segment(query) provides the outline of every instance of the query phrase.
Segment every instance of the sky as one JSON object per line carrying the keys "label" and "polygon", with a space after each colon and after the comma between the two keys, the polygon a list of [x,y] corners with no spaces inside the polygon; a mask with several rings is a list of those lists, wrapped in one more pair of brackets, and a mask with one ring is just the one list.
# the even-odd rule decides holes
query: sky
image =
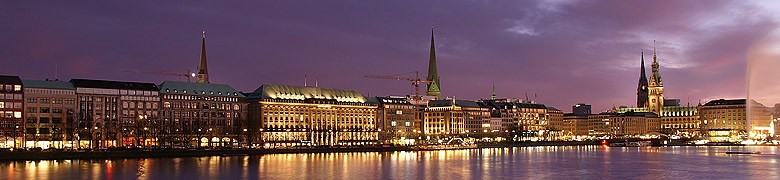
{"label": "sky", "polygon": [[0,74],[18,75],[23,79],[80,78],[161,83],[166,80],[187,81],[180,77],[156,74],[139,74],[132,71],[185,73],[189,70],[196,71],[200,53],[201,33],[205,28],[210,79],[212,83],[228,84],[241,91],[249,92],[264,84],[303,85],[306,75],[311,85],[316,78],[320,87],[357,90],[367,96],[403,95],[413,93],[410,82],[365,78],[364,75],[387,75],[418,71],[425,77],[429,53],[431,25],[435,28],[437,60],[443,96],[459,99],[488,99],[494,83],[499,98],[525,98],[526,94],[535,101],[570,112],[574,103],[592,103],[594,113],[622,105],[635,106],[641,54],[643,50],[649,77],[654,41],[667,98],[679,98],[683,104],[722,98],[746,98],[747,59],[750,48],[775,33],[780,25],[780,4],[772,1],[722,1],[718,0],[674,1],[607,0],[602,1],[558,0],[547,1],[415,0],[381,1],[291,1],[13,1],[0,6]]}

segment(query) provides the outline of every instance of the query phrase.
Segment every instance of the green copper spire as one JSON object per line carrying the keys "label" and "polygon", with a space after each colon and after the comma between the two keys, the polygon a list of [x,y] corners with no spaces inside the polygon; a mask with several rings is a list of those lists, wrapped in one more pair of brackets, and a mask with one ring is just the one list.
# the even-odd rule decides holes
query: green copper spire
{"label": "green copper spire", "polygon": [[205,30],[203,30],[202,33],[202,43],[200,59],[200,63],[198,67],[199,69],[198,74],[198,78],[197,82],[200,83],[209,83],[208,76],[207,63],[206,54],[205,35]]}
{"label": "green copper spire", "polygon": [[435,51],[434,32],[433,27],[432,25],[431,33],[431,37],[430,54],[429,61],[428,76],[427,80],[431,81],[428,85],[426,93],[427,96],[435,96],[438,98],[436,99],[441,99],[440,82],[439,77],[437,72],[436,57]]}

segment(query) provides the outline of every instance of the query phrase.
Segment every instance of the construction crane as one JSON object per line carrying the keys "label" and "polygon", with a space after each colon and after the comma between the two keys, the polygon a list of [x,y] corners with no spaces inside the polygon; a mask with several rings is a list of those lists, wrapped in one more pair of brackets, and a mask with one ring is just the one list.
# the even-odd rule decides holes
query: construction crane
{"label": "construction crane", "polygon": [[[415,90],[415,95],[412,99],[412,104],[414,108],[414,120],[415,126],[420,127],[421,121],[419,112],[420,110],[419,106],[422,104],[422,96],[420,96],[420,84],[425,83],[431,83],[432,81],[425,79],[420,79],[419,71],[410,72],[387,76],[369,75],[363,76],[369,78],[383,79],[398,80],[403,80],[411,82],[412,86],[414,86]],[[414,73],[414,77],[408,77],[408,75]],[[422,130],[420,133],[422,134]]]}
{"label": "construction crane", "polygon": [[[369,75],[363,76],[369,78],[384,79],[397,80],[401,80],[410,81],[412,85],[415,89],[415,95],[413,99],[418,102],[415,104],[419,104],[419,103],[422,99],[419,92],[420,90],[420,84],[424,83],[428,83],[432,82],[432,81],[425,79],[420,79],[419,75],[419,71],[411,71],[413,72],[409,72],[398,74],[385,76],[375,75]],[[410,74],[414,74],[414,77],[409,77],[404,75],[408,75]]]}
{"label": "construction crane", "polygon": [[128,69],[130,70],[125,70],[122,72],[128,72],[140,74],[151,74],[156,75],[175,76],[181,78],[181,77],[185,77],[187,78],[187,82],[191,82],[191,78],[197,76],[192,72],[188,69],[187,68],[186,73],[184,73],[176,71],[143,71],[132,69]]}

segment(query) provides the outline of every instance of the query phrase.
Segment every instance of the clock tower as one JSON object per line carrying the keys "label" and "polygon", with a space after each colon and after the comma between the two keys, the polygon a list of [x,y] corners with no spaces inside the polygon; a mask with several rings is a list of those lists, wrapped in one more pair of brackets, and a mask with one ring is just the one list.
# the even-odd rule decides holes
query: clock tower
{"label": "clock tower", "polygon": [[644,108],[648,106],[648,81],[646,75],[645,68],[645,64],[643,52],[642,51],[641,62],[641,66],[640,64],[641,69],[637,90],[637,105],[636,107],[640,108]]}
{"label": "clock tower", "polygon": [[660,116],[664,105],[664,95],[663,93],[664,89],[662,80],[661,76],[659,72],[659,65],[657,61],[657,56],[655,48],[655,42],[654,40],[653,55],[652,72],[649,83],[648,90],[648,107],[650,111],[655,113]]}

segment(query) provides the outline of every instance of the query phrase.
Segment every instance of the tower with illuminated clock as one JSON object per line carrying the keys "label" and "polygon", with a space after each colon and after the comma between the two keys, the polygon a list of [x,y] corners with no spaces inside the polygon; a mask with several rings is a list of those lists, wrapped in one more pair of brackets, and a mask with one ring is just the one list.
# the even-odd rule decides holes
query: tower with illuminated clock
{"label": "tower with illuminated clock", "polygon": [[642,51],[641,64],[641,69],[640,76],[637,89],[637,108],[644,108],[648,106],[648,82],[645,69],[645,64],[643,52]]}
{"label": "tower with illuminated clock", "polygon": [[649,83],[648,88],[648,105],[649,111],[660,115],[662,114],[662,110],[664,106],[664,91],[663,82],[659,70],[659,65],[657,59],[657,55],[655,47],[655,42],[654,40],[653,55],[652,72]]}

